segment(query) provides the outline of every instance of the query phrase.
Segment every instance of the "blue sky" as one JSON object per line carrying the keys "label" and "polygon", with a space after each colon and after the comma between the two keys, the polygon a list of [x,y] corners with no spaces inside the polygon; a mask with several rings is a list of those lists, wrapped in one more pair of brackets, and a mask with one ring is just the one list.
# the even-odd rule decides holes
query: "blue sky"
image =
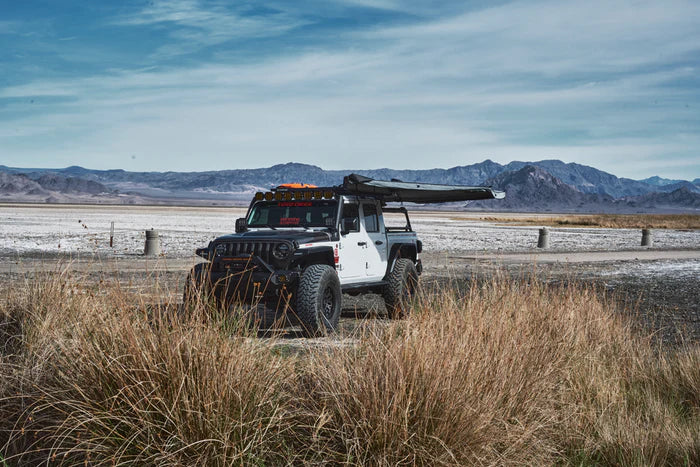
{"label": "blue sky", "polygon": [[700,177],[700,3],[696,1],[454,1],[384,0],[227,2],[187,0],[66,1],[0,0],[0,164],[25,167],[63,167],[71,165],[134,170],[205,170],[259,167],[290,161],[315,164],[328,169],[453,167],[490,159],[501,162],[555,158],[590,165],[625,177],[642,178],[652,175],[688,179]]}

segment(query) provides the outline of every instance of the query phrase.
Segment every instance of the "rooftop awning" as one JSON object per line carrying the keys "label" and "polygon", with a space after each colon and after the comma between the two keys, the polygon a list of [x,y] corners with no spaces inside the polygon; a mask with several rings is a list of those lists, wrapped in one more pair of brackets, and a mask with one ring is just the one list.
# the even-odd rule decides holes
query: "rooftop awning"
{"label": "rooftop awning", "polygon": [[356,174],[344,177],[343,186],[348,194],[352,194],[378,197],[388,202],[395,201],[421,203],[433,203],[493,199],[501,199],[505,198],[505,192],[494,190],[490,187],[476,186],[477,187],[432,184],[409,182],[376,180]]}

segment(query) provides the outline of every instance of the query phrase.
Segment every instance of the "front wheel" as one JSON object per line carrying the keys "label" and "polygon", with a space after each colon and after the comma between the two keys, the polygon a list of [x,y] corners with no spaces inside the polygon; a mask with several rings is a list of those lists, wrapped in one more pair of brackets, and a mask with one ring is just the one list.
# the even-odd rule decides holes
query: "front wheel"
{"label": "front wheel", "polygon": [[334,331],[337,327],[340,319],[342,294],[339,278],[334,268],[327,265],[318,264],[307,267],[301,275],[297,292],[296,311],[304,329],[304,333],[308,336],[315,336]]}
{"label": "front wheel", "polygon": [[412,260],[405,258],[401,258],[396,260],[392,271],[389,275],[387,284],[384,288],[382,293],[389,318],[394,319],[399,319],[407,316],[410,305],[410,300],[417,290],[418,280],[418,275],[415,265]]}
{"label": "front wheel", "polygon": [[207,263],[199,263],[192,268],[186,279],[183,292],[183,310],[192,309],[200,305],[214,301],[217,305],[214,290],[209,278],[209,269],[211,265]]}

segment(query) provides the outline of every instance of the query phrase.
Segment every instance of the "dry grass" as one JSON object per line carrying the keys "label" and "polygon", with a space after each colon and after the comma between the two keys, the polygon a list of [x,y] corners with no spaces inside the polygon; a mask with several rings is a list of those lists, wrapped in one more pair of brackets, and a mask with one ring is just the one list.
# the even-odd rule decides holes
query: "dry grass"
{"label": "dry grass", "polygon": [[205,318],[205,303],[187,317],[168,314],[165,306],[134,305],[118,288],[103,296],[73,291],[68,280],[28,284],[27,293],[13,293],[5,311],[6,320],[22,330],[22,344],[16,353],[6,356],[3,365],[3,401],[1,405],[6,459],[31,465],[40,460],[59,460],[68,464],[88,463],[197,465],[251,463],[264,459],[277,464],[285,458],[285,408],[290,407],[289,392],[282,391],[294,374],[292,361],[274,355],[259,343],[246,338],[248,331],[237,322]]}
{"label": "dry grass", "polygon": [[553,217],[524,217],[512,218],[493,216],[480,217],[484,221],[522,225],[537,225],[557,227],[590,227],[613,228],[632,228],[639,229],[643,228],[664,229],[688,229],[695,230],[700,229],[700,215],[689,214],[685,215],[661,214],[599,214],[595,215],[565,215]]}
{"label": "dry grass", "polygon": [[64,277],[24,284],[7,291],[0,309],[2,359],[0,363],[0,451],[10,465],[53,461],[63,464],[159,464],[166,465],[291,464],[407,465],[598,464],[691,465],[700,463],[700,347],[672,351],[654,349],[647,339],[636,337],[594,290],[577,286],[550,288],[533,279],[514,280],[499,278],[462,292],[456,287],[418,297],[411,319],[358,335],[356,346],[286,354],[274,340],[251,338],[249,329],[236,320],[213,313],[205,302],[180,315],[172,314],[173,307],[140,303],[117,286],[108,286],[99,294],[87,292]]}

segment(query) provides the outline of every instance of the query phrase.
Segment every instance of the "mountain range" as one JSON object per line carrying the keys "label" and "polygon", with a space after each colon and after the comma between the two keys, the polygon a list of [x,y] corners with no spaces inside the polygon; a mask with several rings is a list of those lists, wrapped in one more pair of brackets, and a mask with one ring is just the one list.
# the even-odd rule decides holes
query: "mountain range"
{"label": "mountain range", "polygon": [[254,191],[265,190],[283,183],[300,182],[323,186],[340,185],[344,176],[353,172],[376,179],[459,185],[489,185],[507,192],[506,200],[452,204],[452,208],[523,211],[586,212],[700,212],[700,179],[689,181],[652,177],[642,180],[622,178],[589,166],[553,160],[530,162],[514,161],[504,165],[487,160],[479,163],[443,169],[407,170],[386,168],[367,170],[325,170],[316,166],[292,162],[265,168],[195,172],[131,172],[119,169],[109,170],[96,170],[75,166],[60,169],[0,167],[0,202],[71,202],[137,204],[246,204]]}

